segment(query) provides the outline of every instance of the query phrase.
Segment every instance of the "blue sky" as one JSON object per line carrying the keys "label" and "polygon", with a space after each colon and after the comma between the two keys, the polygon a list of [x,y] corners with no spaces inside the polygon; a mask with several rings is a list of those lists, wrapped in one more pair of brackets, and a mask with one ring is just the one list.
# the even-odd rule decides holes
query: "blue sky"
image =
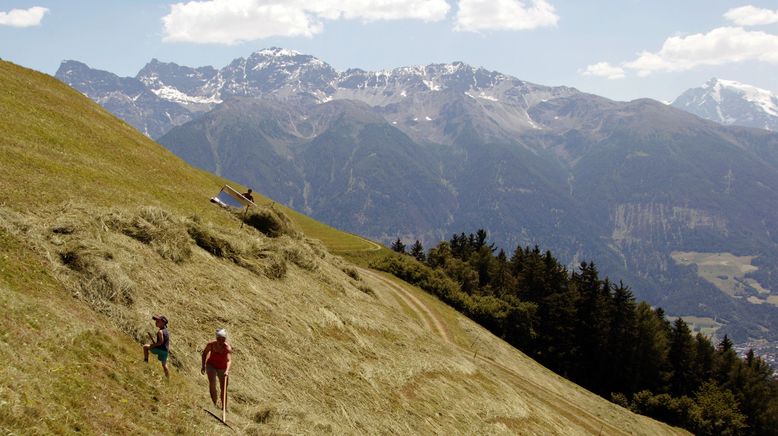
{"label": "blue sky", "polygon": [[670,101],[689,87],[698,86],[712,77],[734,80],[778,92],[778,1],[666,0],[271,0],[200,0],[184,2],[153,0],[32,0],[0,0],[0,58],[53,75],[63,59],[72,59],[124,76],[133,76],[152,58],[192,66],[212,65],[218,68],[262,48],[277,46],[314,55],[339,70],[355,67],[371,70],[459,60],[544,85],[566,85],[621,101],[644,97]]}

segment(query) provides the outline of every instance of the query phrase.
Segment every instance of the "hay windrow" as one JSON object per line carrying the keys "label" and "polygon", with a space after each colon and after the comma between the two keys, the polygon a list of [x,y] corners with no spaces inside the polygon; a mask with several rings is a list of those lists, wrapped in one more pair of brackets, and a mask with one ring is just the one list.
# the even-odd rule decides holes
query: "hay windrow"
{"label": "hay windrow", "polygon": [[110,214],[106,219],[106,223],[114,229],[138,241],[151,246],[162,257],[177,263],[185,262],[191,255],[190,239],[184,222],[166,211],[157,207],[148,206],[140,208],[139,212],[128,218],[119,213]]}
{"label": "hay windrow", "polygon": [[321,241],[317,239],[305,238],[305,243],[310,247],[313,252],[317,256],[321,259],[326,259],[329,253],[327,249]]}
{"label": "hay windrow", "polygon": [[214,256],[234,260],[238,257],[239,251],[229,240],[220,236],[210,228],[204,224],[192,220],[187,227],[188,233],[198,246]]}
{"label": "hay windrow", "polygon": [[368,286],[363,284],[359,284],[357,287],[358,290],[374,298],[378,298],[375,292],[372,288]]}
{"label": "hay windrow", "polygon": [[286,243],[281,246],[281,251],[285,259],[297,266],[308,271],[316,271],[319,267],[318,257],[311,248],[307,244],[291,243]]}
{"label": "hay windrow", "polygon": [[76,295],[93,305],[101,305],[109,302],[126,306],[131,306],[134,301],[134,292],[135,284],[122,269],[121,265],[114,261],[114,255],[101,247],[82,242],[74,242],[66,246],[59,254],[61,262],[78,275]]}
{"label": "hay windrow", "polygon": [[262,271],[265,276],[271,279],[277,280],[285,277],[287,273],[287,265],[285,260],[281,256],[276,253],[273,253],[268,255],[265,259]]}
{"label": "hay windrow", "polygon": [[218,232],[206,225],[196,220],[188,222],[188,233],[198,246],[214,256],[226,259],[256,274],[265,276],[272,279],[280,279],[285,277],[287,271],[285,257],[271,250],[272,246],[264,247],[244,235],[230,235],[223,232]]}
{"label": "hay windrow", "polygon": [[361,278],[356,268],[352,266],[345,265],[341,267],[341,269],[346,275],[350,277],[356,281],[361,281]]}
{"label": "hay windrow", "polygon": [[300,233],[286,214],[272,207],[254,207],[245,212],[241,211],[235,211],[236,216],[248,225],[254,228],[268,237],[275,238],[286,235],[291,237],[298,238]]}

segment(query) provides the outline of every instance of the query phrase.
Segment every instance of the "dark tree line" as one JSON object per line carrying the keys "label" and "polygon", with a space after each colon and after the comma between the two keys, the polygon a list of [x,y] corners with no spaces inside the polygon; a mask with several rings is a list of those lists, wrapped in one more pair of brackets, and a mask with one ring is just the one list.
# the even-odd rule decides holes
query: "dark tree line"
{"label": "dark tree line", "polygon": [[[480,230],[474,234],[460,234],[440,243],[425,254],[419,240],[413,245],[410,256],[387,257],[376,266],[418,285],[437,296],[549,368],[594,392],[635,411],[690,430],[698,434],[778,435],[778,384],[769,365],[751,351],[743,360],[734,352],[732,342],[726,337],[715,345],[703,334],[694,335],[682,318],[670,323],[661,308],[654,309],[645,302],[637,302],[628,286],[601,277],[594,263],[583,262],[572,273],[548,252],[536,247],[517,247],[510,257],[487,242],[487,232]],[[399,240],[394,250],[405,254],[405,248]]]}

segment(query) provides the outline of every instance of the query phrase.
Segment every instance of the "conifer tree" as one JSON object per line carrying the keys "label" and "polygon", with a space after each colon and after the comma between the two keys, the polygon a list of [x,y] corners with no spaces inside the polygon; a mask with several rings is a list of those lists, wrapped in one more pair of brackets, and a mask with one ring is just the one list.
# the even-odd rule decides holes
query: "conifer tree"
{"label": "conifer tree", "polygon": [[479,282],[479,287],[484,288],[491,283],[492,279],[491,274],[495,268],[495,260],[489,247],[481,244],[481,247],[474,251],[470,259],[470,263],[478,274]]}
{"label": "conifer tree", "polygon": [[490,286],[493,294],[499,297],[503,297],[513,291],[516,286],[516,280],[511,273],[509,263],[505,253],[501,248],[493,263],[493,271],[490,272],[491,280]]}
{"label": "conifer tree", "polygon": [[582,262],[577,273],[573,274],[572,281],[580,295],[576,334],[580,353],[578,357],[579,361],[576,380],[593,391],[602,394],[606,393],[605,379],[609,376],[607,364],[608,352],[608,335],[610,328],[610,300],[609,296],[610,284],[607,280],[601,281],[598,276],[598,271],[594,263]]}
{"label": "conifer tree", "polygon": [[689,327],[681,318],[677,318],[673,325],[671,332],[669,352],[668,357],[671,368],[671,373],[670,386],[672,395],[677,396],[690,395],[694,390],[696,386],[694,383],[694,350],[693,339]]}
{"label": "conifer tree", "polygon": [[636,391],[647,390],[654,392],[666,392],[669,379],[668,366],[669,336],[666,330],[666,325],[661,311],[652,309],[648,303],[642,302],[637,305],[636,312],[636,343],[634,368],[636,373]]}
{"label": "conifer tree", "polygon": [[575,287],[569,285],[567,269],[561,265],[546,252],[542,263],[545,267],[543,283],[546,287],[538,303],[536,334],[533,350],[544,364],[566,376],[570,376],[574,373],[574,369],[578,364],[579,346],[576,333],[578,314],[579,297]]}
{"label": "conifer tree", "polygon": [[510,260],[510,264],[511,272],[515,278],[519,276],[523,270],[524,266],[524,256],[525,250],[519,244],[514,251]]}
{"label": "conifer tree", "polygon": [[751,434],[773,434],[778,433],[778,379],[773,379],[773,370],[765,360],[755,355],[750,349],[743,364],[746,374],[746,379],[742,391],[735,393],[741,403],[741,410],[746,416],[746,422]]}
{"label": "conifer tree", "polygon": [[695,337],[694,368],[694,377],[695,383],[700,384],[704,383],[713,379],[713,368],[715,356],[714,355],[714,348],[710,340],[699,332]]}
{"label": "conifer tree", "polygon": [[618,285],[613,287],[610,332],[608,342],[608,351],[611,357],[609,364],[612,376],[609,380],[610,384],[609,391],[633,394],[637,388],[637,375],[635,369],[637,330],[636,307],[633,294],[630,289],[620,281]]}
{"label": "conifer tree", "polygon": [[484,246],[485,246],[487,238],[487,232],[483,229],[482,229],[477,230],[474,240],[475,239],[473,246],[474,249],[477,250]]}
{"label": "conifer tree", "polygon": [[404,254],[406,253],[406,248],[405,244],[401,241],[399,237],[398,237],[396,241],[392,244],[391,249],[396,252]]}
{"label": "conifer tree", "polygon": [[723,386],[730,387],[731,383],[732,374],[735,369],[738,362],[738,357],[733,347],[733,343],[726,334],[718,345],[715,353],[714,370],[714,376],[717,382]]}
{"label": "conifer tree", "polygon": [[410,249],[410,255],[417,259],[418,261],[422,262],[426,262],[426,256],[422,245],[420,241],[417,239]]}
{"label": "conifer tree", "polygon": [[471,242],[470,239],[473,239],[473,234],[469,240],[463,231],[458,235],[453,235],[449,243],[450,243],[451,250],[452,256],[461,260],[467,260],[469,257],[472,250]]}

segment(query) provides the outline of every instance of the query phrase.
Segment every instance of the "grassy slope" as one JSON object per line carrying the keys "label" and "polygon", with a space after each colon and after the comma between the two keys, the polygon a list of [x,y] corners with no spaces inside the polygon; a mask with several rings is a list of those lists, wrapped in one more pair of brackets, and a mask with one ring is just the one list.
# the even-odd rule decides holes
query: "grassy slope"
{"label": "grassy slope", "polygon": [[[209,403],[204,377],[199,374],[199,351],[217,326],[229,328],[236,351],[232,381],[230,421],[242,433],[366,433],[389,432],[580,434],[606,432],[665,434],[676,430],[627,412],[555,376],[429,296],[405,286],[430,311],[422,313],[379,278],[356,275],[345,261],[325,251],[318,242],[301,237],[268,238],[248,227],[240,229],[233,216],[206,202],[224,181],[190,167],[74,91],[47,76],[0,61],[0,259],[0,303],[5,308],[0,327],[0,428],[26,433],[205,433],[220,433],[224,429],[201,409]],[[150,314],[163,311],[170,318],[173,349],[172,381],[164,383],[158,364],[143,365],[138,341],[152,330]],[[374,256],[375,245],[287,211],[306,235],[320,239],[332,250],[358,260],[360,250]],[[185,230],[199,226],[234,247],[238,256],[214,256],[196,246]],[[420,321],[431,314],[442,320],[453,342],[447,342]],[[132,225],[152,227],[152,242],[127,236]],[[145,205],[165,218],[155,225]],[[166,256],[168,248],[183,255],[177,263]],[[283,277],[270,272],[280,264],[287,270]],[[168,246],[168,237],[184,243]]]}

